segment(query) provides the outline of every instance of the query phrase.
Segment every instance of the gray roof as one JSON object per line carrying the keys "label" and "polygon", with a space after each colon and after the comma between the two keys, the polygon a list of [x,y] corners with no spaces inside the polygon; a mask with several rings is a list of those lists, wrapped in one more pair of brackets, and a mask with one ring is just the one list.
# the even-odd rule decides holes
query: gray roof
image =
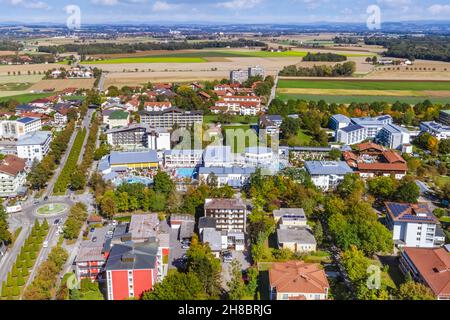
{"label": "gray roof", "polygon": [[19,119],[16,121],[24,124],[25,124],[40,120],[39,118],[29,117],[24,117]]}
{"label": "gray roof", "polygon": [[393,133],[409,133],[408,129],[407,131],[406,129],[394,124],[387,124],[381,129]]}
{"label": "gray roof", "polygon": [[360,125],[354,124],[350,124],[350,125],[339,130],[345,131],[344,132],[348,133],[359,130],[364,129],[365,128]]}
{"label": "gray roof", "polygon": [[141,163],[158,162],[158,158],[156,150],[150,150],[143,152],[112,152],[109,158],[110,165],[126,164],[131,163]]}
{"label": "gray roof", "polygon": [[157,228],[160,222],[156,213],[151,214],[135,214],[131,216],[131,220],[129,225],[128,232],[132,234],[133,240],[142,240],[147,239],[157,234]]}
{"label": "gray roof", "polygon": [[139,114],[144,115],[150,115],[148,116],[155,115],[162,115],[170,113],[177,113],[189,115],[189,114],[194,115],[203,115],[203,112],[201,111],[187,111],[174,107],[170,107],[172,108],[168,108],[161,111],[140,111]]}
{"label": "gray roof", "polygon": [[209,174],[213,173],[217,176],[219,176],[233,174],[249,175],[255,172],[257,168],[243,167],[245,168],[239,167],[200,167],[199,170],[199,174]]}
{"label": "gray roof", "polygon": [[186,221],[181,224],[179,232],[179,238],[181,239],[190,238],[193,236],[195,224],[195,221]]}
{"label": "gray roof", "polygon": [[351,122],[350,118],[347,117],[347,116],[340,114],[336,114],[332,116],[332,118],[341,123],[349,123]]}
{"label": "gray roof", "polygon": [[352,172],[352,170],[345,161],[305,161],[305,167],[310,175],[344,175]]}
{"label": "gray roof", "polygon": [[34,131],[36,132],[29,133],[23,136],[19,137],[17,145],[19,146],[26,145],[42,145],[52,136],[51,132],[45,131]]}
{"label": "gray roof", "polygon": [[330,147],[288,147],[288,150],[293,151],[297,151],[302,152],[300,151],[311,152],[329,152],[334,148]]}
{"label": "gray roof", "polygon": [[202,217],[199,219],[198,228],[200,229],[207,228],[211,228],[215,229],[216,227],[216,219],[212,217]]}
{"label": "gray roof", "polygon": [[310,229],[305,227],[290,227],[288,228],[281,228],[277,230],[277,235],[278,243],[293,243],[306,244],[316,244],[316,241]]}
{"label": "gray roof", "polygon": [[203,243],[208,243],[212,251],[220,251],[222,248],[221,232],[214,229],[208,228],[203,231],[203,235],[202,238]]}
{"label": "gray roof", "polygon": [[277,210],[274,210],[273,212],[273,216],[276,217],[293,217],[291,216],[299,217],[303,217],[305,221],[306,220],[306,216],[303,208],[281,208]]}
{"label": "gray roof", "polygon": [[147,269],[154,268],[156,265],[158,249],[158,244],[153,238],[153,241],[138,243],[116,244],[113,246],[109,255],[106,265],[106,270],[126,270]]}

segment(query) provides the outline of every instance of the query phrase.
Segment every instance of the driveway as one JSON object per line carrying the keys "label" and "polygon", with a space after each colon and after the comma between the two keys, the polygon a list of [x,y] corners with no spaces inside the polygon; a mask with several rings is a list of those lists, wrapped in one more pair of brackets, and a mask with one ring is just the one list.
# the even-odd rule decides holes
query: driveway
{"label": "driveway", "polygon": [[[251,266],[250,261],[249,252],[247,251],[243,252],[239,251],[232,251],[232,254],[233,260],[236,260],[241,263],[242,269],[242,270],[246,270],[247,269]],[[227,284],[231,279],[231,263],[227,263],[222,261],[222,270],[221,275],[222,283],[222,287],[224,290],[228,290],[228,288]]]}

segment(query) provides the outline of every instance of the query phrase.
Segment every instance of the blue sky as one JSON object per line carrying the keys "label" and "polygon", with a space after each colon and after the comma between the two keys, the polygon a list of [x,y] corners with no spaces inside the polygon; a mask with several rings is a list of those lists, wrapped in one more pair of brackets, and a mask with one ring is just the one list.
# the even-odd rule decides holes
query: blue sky
{"label": "blue sky", "polygon": [[65,11],[66,5],[78,5],[81,10],[81,23],[111,23],[123,21],[133,21],[143,23],[167,21],[174,22],[259,23],[305,23],[321,21],[338,22],[366,22],[368,14],[366,10],[369,5],[378,5],[381,10],[381,21],[422,20],[450,20],[450,0],[362,0],[358,1],[346,0],[0,0],[0,21],[47,22],[64,23],[68,15]]}

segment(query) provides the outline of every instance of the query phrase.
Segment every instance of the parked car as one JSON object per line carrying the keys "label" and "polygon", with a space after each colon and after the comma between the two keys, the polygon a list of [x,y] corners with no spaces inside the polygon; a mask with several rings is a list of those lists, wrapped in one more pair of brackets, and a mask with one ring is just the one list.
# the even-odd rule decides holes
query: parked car
{"label": "parked car", "polygon": [[48,196],[45,196],[44,199],[44,201],[47,201],[48,200]]}
{"label": "parked car", "polygon": [[43,248],[47,248],[48,246],[48,241],[44,241],[43,244]]}
{"label": "parked car", "polygon": [[190,241],[188,240],[184,240],[180,243],[182,243],[182,249],[189,249],[190,245]]}
{"label": "parked car", "polygon": [[95,231],[95,228],[91,228],[90,231],[91,233]]}
{"label": "parked car", "polygon": [[54,220],[54,223],[52,224],[57,225],[60,223],[60,219],[58,219]]}
{"label": "parked car", "polygon": [[92,242],[96,242],[97,241],[97,237],[93,237],[92,240]]}

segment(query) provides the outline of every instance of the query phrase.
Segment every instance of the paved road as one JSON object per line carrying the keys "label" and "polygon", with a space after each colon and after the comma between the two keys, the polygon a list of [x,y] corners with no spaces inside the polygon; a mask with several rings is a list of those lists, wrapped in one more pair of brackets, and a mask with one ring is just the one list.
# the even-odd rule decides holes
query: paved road
{"label": "paved road", "polygon": [[81,127],[86,129],[86,134],[81,151],[78,159],[77,164],[80,164],[82,161],[86,146],[89,135],[91,120],[92,122],[92,117],[95,110],[91,109],[88,109],[87,113],[84,119]]}
{"label": "paved road", "polygon": [[271,91],[271,94],[268,101],[267,106],[268,108],[273,99],[275,99],[276,95],[276,91],[278,83],[279,78],[278,75],[278,71],[277,69],[274,83],[274,85]]}
{"label": "paved road", "polygon": [[98,88],[97,88],[99,92],[102,92],[103,90],[105,78],[105,72],[102,72],[100,79],[98,83]]}

